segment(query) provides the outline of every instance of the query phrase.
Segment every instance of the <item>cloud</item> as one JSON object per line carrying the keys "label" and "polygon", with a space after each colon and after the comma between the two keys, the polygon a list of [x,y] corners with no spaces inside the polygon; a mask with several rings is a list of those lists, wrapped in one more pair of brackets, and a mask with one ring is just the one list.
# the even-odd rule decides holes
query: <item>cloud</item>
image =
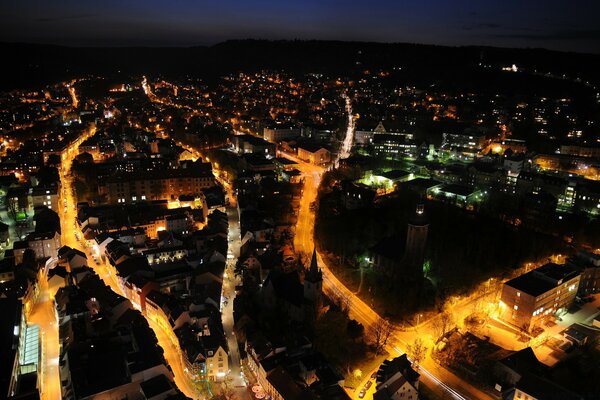
{"label": "cloud", "polygon": [[70,15],[51,17],[42,17],[34,19],[35,22],[40,22],[44,23],[51,22],[55,22],[67,20],[83,19],[88,18],[92,18],[96,15],[92,14],[79,14],[75,15]]}

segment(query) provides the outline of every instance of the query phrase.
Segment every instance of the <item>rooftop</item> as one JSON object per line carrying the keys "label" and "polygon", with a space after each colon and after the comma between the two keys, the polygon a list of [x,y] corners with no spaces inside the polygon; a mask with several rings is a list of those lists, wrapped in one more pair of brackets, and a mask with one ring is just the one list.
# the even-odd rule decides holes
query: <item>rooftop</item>
{"label": "rooftop", "polygon": [[509,286],[528,294],[536,297],[551,290],[564,282],[576,277],[578,273],[574,267],[567,265],[561,265],[550,263],[505,282],[505,285]]}

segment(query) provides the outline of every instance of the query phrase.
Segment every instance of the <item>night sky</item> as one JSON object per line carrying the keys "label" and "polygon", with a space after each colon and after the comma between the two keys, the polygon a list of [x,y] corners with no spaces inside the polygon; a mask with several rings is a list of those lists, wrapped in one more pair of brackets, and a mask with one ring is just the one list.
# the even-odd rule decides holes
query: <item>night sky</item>
{"label": "night sky", "polygon": [[208,45],[229,39],[325,39],[393,42],[408,42],[449,45],[490,45],[508,47],[541,47],[560,50],[600,53],[600,0],[490,0],[468,1],[464,0],[428,1],[380,0],[361,1],[347,0],[260,1],[204,0],[55,0],[5,0],[0,6],[0,41],[29,42],[81,46],[121,46],[138,45],[151,46],[162,45],[175,46]]}

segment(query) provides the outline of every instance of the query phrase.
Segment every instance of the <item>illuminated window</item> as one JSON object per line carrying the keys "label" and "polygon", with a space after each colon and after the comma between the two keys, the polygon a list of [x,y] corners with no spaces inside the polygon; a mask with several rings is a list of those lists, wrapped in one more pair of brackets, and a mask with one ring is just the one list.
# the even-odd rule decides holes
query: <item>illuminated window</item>
{"label": "illuminated window", "polygon": [[514,305],[514,310],[518,310],[518,305]]}
{"label": "illuminated window", "polygon": [[520,297],[522,295],[520,294],[522,293],[518,292],[516,293],[517,297]]}

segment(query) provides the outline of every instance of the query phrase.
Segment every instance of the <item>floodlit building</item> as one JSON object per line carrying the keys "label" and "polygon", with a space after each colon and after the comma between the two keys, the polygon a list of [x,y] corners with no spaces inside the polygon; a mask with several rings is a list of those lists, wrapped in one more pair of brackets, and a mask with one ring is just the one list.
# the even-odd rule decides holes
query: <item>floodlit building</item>
{"label": "floodlit building", "polygon": [[414,157],[417,151],[417,146],[415,142],[411,140],[412,135],[403,133],[375,133],[373,136],[371,141],[373,146],[374,154],[380,156],[391,158]]}
{"label": "floodlit building", "polygon": [[275,157],[276,149],[276,145],[264,139],[260,138],[250,135],[235,135],[232,140],[235,150],[240,154],[245,154],[249,153],[256,154],[261,154],[265,156],[270,158]]}
{"label": "floodlit building", "polygon": [[440,150],[465,159],[475,159],[482,151],[486,145],[486,140],[485,135],[478,134],[456,133],[444,133]]}
{"label": "floodlit building", "polygon": [[298,147],[298,158],[309,163],[317,165],[322,165],[331,162],[331,152],[324,147],[318,145],[308,144],[304,144]]}
{"label": "floodlit building", "polygon": [[264,139],[270,142],[275,143],[288,139],[293,139],[299,137],[301,134],[301,130],[298,128],[289,127],[287,128],[280,127],[278,128],[264,128],[263,135]]}
{"label": "floodlit building", "polygon": [[544,321],[558,313],[569,308],[575,299],[580,284],[580,274],[574,266],[550,263],[508,281],[503,284],[500,302],[500,318],[515,326],[528,331],[535,327],[540,327]]}

